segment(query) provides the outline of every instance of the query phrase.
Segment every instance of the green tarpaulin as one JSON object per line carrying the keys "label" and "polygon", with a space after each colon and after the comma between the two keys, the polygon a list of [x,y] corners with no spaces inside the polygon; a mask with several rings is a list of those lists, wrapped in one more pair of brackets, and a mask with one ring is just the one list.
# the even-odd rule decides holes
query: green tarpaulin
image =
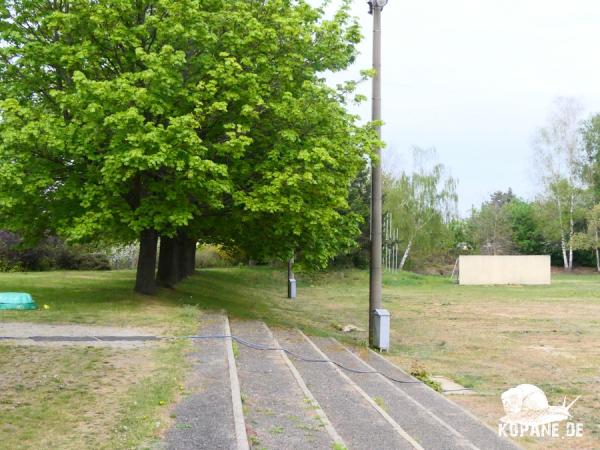
{"label": "green tarpaulin", "polygon": [[0,292],[0,310],[26,310],[37,309],[37,305],[32,298],[30,294],[26,293],[8,292]]}

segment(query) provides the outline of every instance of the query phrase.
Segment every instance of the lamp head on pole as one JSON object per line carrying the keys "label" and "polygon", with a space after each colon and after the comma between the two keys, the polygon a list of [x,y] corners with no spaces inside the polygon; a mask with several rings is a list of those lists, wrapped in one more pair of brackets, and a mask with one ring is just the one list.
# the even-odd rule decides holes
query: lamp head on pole
{"label": "lamp head on pole", "polygon": [[384,6],[388,3],[388,0],[370,0],[368,1],[369,9],[369,14],[373,14],[373,8],[377,8],[380,10],[382,10]]}

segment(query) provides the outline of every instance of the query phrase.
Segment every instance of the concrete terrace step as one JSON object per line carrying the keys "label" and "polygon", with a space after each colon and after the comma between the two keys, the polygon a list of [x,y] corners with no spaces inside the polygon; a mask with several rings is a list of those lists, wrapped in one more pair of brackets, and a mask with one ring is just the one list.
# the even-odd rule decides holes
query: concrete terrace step
{"label": "concrete terrace step", "polygon": [[[327,422],[323,423],[322,414],[317,414],[319,407],[302,389],[289,366],[284,353],[280,351],[260,351],[241,345],[236,345],[236,364],[239,377],[248,437],[253,448],[280,449],[330,449],[336,439],[328,433]],[[273,348],[279,347],[270,331],[264,323],[255,321],[231,321],[232,334],[250,342]]]}
{"label": "concrete terrace step", "polygon": [[[215,449],[231,449],[244,450],[248,448],[244,425],[236,373],[230,341],[222,339],[208,339],[193,341],[194,352],[191,356],[193,365],[191,377],[186,384],[186,390],[192,392],[175,407],[174,414],[176,415],[175,424],[167,433],[165,439],[165,447],[170,450]],[[230,334],[227,316],[216,315],[203,315],[201,328],[197,334],[204,335],[219,335]]]}
{"label": "concrete terrace step", "polygon": [[[452,402],[445,397],[421,383],[414,383],[408,384],[394,383],[397,389],[402,391],[463,436],[475,446],[483,450],[515,450],[520,449],[517,445],[501,437],[491,428],[486,425],[480,420],[460,406]],[[372,350],[354,353],[371,367],[396,379],[407,381],[416,381],[416,379],[408,374],[385,358]]]}
{"label": "concrete terrace step", "polygon": [[162,447],[174,450],[201,449],[297,449],[402,450],[406,449],[449,450],[517,450],[517,445],[498,437],[497,433],[465,410],[416,380],[379,354],[365,349],[357,351],[346,348],[332,338],[308,337],[298,330],[275,329],[274,334],[264,323],[256,321],[233,321],[231,327],[226,315],[203,315],[199,334],[219,336],[232,334],[249,342],[272,348],[282,347],[302,357],[317,360],[331,359],[347,367],[363,370],[376,370],[410,383],[397,383],[375,373],[365,374],[353,373],[326,362],[307,361],[279,350],[259,350],[232,343],[231,339],[201,339],[193,341],[193,372],[185,387],[190,393],[175,407],[176,423],[167,433]]}
{"label": "concrete terrace step", "polygon": [[[371,397],[379,403],[397,423],[426,449],[437,450],[464,449],[479,450],[471,442],[449,425],[429,411],[402,390],[397,388],[393,382],[378,374],[364,374],[345,371],[346,375],[351,379]],[[329,359],[336,361],[347,367],[365,371],[374,370],[357,356],[333,338],[311,337],[310,339],[326,354]]]}
{"label": "concrete terrace step", "polygon": [[[298,359],[290,358],[308,387],[345,443],[348,449],[365,450],[401,450],[406,449],[423,448],[403,430],[400,426],[351,380],[332,364],[306,362]],[[275,336],[281,346],[305,357],[317,359],[321,359],[325,357],[320,351],[307,337],[297,330],[274,330]],[[303,448],[314,448],[308,444]]]}

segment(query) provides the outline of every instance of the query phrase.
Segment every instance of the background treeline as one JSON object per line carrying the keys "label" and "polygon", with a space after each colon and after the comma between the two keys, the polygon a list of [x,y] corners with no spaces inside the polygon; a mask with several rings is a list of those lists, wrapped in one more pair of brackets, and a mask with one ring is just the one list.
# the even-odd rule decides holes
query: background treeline
{"label": "background treeline", "polygon": [[560,98],[555,101],[545,126],[537,130],[533,141],[534,153],[533,173],[539,185],[539,193],[534,200],[528,201],[518,197],[511,191],[494,193],[489,200],[473,210],[465,225],[465,238],[475,252],[486,254],[531,254],[542,253],[551,254],[553,263],[561,266],[566,270],[572,270],[576,265],[595,266],[600,272],[599,231],[600,205],[600,114],[584,117],[584,109],[576,100],[569,98]]}
{"label": "background treeline", "polygon": [[[538,194],[534,199],[525,199],[511,190],[495,192],[480,205],[472,207],[467,217],[459,217],[457,210],[456,180],[447,174],[443,165],[436,161],[435,150],[414,149],[412,169],[398,173],[388,172],[384,178],[384,213],[391,222],[392,234],[387,237],[384,229],[384,245],[397,247],[397,258],[391,262],[396,270],[406,269],[437,273],[449,273],[459,254],[483,254],[496,255],[519,254],[551,254],[553,264],[570,271],[577,266],[591,266],[600,269],[600,114],[583,117],[584,109],[575,99],[560,98],[555,101],[545,126],[537,130],[532,143],[534,156],[532,173],[539,187]],[[369,216],[368,173],[354,180],[352,208],[365,219],[359,249],[335,260],[335,264],[347,264],[351,261],[362,267],[368,263]]]}

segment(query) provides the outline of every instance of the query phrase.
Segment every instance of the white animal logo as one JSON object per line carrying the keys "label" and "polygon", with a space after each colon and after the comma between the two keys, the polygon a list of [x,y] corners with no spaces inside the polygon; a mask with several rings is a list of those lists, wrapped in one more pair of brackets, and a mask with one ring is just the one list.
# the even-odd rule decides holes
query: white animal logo
{"label": "white animal logo", "polygon": [[521,384],[504,392],[501,396],[504,409],[506,415],[499,420],[507,424],[517,424],[527,426],[537,426],[567,420],[571,418],[570,409],[580,397],[580,395],[567,406],[565,397],[562,405],[556,406],[550,406],[545,394],[539,387],[529,384]]}

